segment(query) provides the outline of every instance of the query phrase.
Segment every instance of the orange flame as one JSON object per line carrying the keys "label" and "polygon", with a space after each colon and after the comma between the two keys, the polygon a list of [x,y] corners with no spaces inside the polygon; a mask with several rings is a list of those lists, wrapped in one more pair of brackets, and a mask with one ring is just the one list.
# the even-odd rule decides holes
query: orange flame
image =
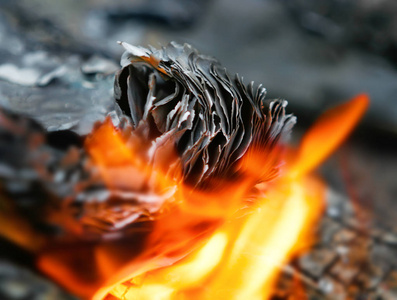
{"label": "orange flame", "polygon": [[[340,144],[359,120],[368,104],[368,97],[361,95],[349,102],[324,114],[303,138],[295,160],[288,163],[279,178],[269,183],[251,184],[256,181],[249,177],[252,172],[246,172],[248,178],[220,190],[208,192],[193,190],[159,170],[154,170],[142,159],[134,145],[130,146],[109,120],[98,128],[87,141],[87,150],[96,164],[103,179],[111,189],[117,186],[136,188],[136,183],[129,181],[134,171],[149,177],[154,171],[156,181],[163,190],[173,185],[177,187],[171,202],[162,203],[161,211],[149,234],[139,240],[132,238],[122,242],[108,241],[85,246],[80,256],[84,265],[76,267],[76,252],[70,253],[73,245],[44,251],[38,261],[38,267],[75,293],[94,300],[107,299],[267,299],[272,295],[274,283],[283,265],[312,243],[312,228],[323,212],[325,188],[321,181],[308,174]],[[245,169],[259,168],[257,158],[268,153],[256,152],[243,161]],[[137,250],[137,242],[141,243],[142,248]]]}
{"label": "orange flame", "polygon": [[367,109],[369,104],[369,100],[368,96],[364,94],[360,94],[348,102],[329,110],[323,114],[305,135],[302,140],[294,166],[290,173],[295,175],[297,173],[304,174],[309,172],[315,168],[325,160],[344,140],[356,125],[364,113]]}

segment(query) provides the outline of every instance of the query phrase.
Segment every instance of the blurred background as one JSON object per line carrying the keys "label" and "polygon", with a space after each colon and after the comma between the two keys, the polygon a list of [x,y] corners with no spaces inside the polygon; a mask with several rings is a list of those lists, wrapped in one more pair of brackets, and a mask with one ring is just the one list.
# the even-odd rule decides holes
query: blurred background
{"label": "blurred background", "polygon": [[368,93],[371,99],[370,108],[363,121],[350,140],[322,167],[321,172],[333,189],[348,196],[358,205],[366,208],[367,214],[364,219],[369,229],[375,226],[397,234],[397,225],[394,220],[397,216],[397,146],[397,2],[393,0],[132,0],[57,0],[0,0],[0,105],[18,112],[28,114],[43,123],[48,130],[71,129],[83,134],[88,132],[95,121],[100,120],[112,109],[113,74],[119,67],[119,58],[124,49],[115,42],[120,40],[136,45],[159,47],[171,41],[190,43],[202,53],[216,57],[229,71],[243,76],[245,83],[253,80],[267,87],[268,98],[283,98],[289,101],[289,110],[299,117],[294,139],[298,138],[322,111],[359,93]]}

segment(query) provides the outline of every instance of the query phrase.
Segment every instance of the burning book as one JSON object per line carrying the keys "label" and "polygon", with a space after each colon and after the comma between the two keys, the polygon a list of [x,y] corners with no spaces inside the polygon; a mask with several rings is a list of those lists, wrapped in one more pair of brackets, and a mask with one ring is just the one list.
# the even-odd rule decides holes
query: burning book
{"label": "burning book", "polygon": [[122,68],[116,75],[114,93],[116,104],[116,114],[96,126],[88,136],[82,137],[68,131],[48,133],[33,120],[3,111],[0,115],[0,133],[8,143],[3,146],[0,169],[2,197],[1,235],[33,254],[36,268],[81,298],[102,299],[264,299],[271,297],[273,285],[281,266],[311,244],[313,238],[311,228],[321,215],[324,205],[324,187],[320,179],[310,174],[344,139],[363,114],[368,103],[367,97],[362,95],[324,114],[303,138],[298,150],[285,144],[297,118],[286,112],[287,101],[283,100],[265,100],[266,90],[261,86],[245,85],[239,76],[231,77],[215,59],[200,54],[190,46],[173,43],[160,49],[137,47],[121,42],[126,50],[121,59]]}

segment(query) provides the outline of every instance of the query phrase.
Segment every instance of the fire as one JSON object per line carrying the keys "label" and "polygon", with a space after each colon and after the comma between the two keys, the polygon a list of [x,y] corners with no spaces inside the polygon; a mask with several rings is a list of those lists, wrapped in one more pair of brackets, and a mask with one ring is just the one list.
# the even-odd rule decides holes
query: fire
{"label": "fire", "polygon": [[[222,190],[211,193],[193,191],[179,184],[174,206],[168,214],[158,220],[145,244],[141,254],[127,262],[109,278],[91,299],[97,300],[104,299],[266,299],[271,296],[274,283],[283,265],[303,250],[308,248],[313,240],[312,229],[315,223],[321,215],[324,205],[324,186],[320,179],[308,174],[342,142],[363,114],[368,104],[368,98],[364,95],[360,95],[349,102],[324,114],[304,137],[298,150],[291,150],[295,159],[289,160],[280,177],[271,183],[259,184],[255,187],[255,199],[246,204],[242,199],[249,191],[249,178],[237,185],[229,186],[227,191]],[[125,150],[125,145],[121,143],[117,146],[119,153],[114,163],[113,156],[95,154],[94,146],[90,151],[100,165],[115,164],[126,160],[131,162],[131,152]],[[112,132],[109,123],[95,133],[102,135],[103,131]],[[107,255],[105,259],[100,262],[104,265],[110,265],[111,255]],[[245,161],[249,168],[255,164],[251,161]],[[261,153],[256,153],[252,158],[259,157]],[[206,201],[195,202],[205,197]],[[163,174],[157,179],[166,178]]]}
{"label": "fire", "polygon": [[287,183],[280,183],[281,194],[279,189],[271,191],[267,196],[260,199],[252,213],[239,220],[227,223],[217,230],[204,246],[193,255],[173,266],[151,271],[139,276],[140,282],[135,282],[136,278],[131,279],[128,285],[124,284],[118,285],[109,293],[115,297],[121,299],[267,299],[271,294],[274,281],[280,269],[288,260],[302,245],[305,232],[310,231],[310,227],[317,218],[323,204],[321,197],[324,191],[320,182],[302,180]]}
{"label": "fire", "polygon": [[154,189],[157,193],[166,194],[168,200],[158,203],[160,209],[149,231],[138,238],[126,236],[123,242],[103,241],[82,246],[80,250],[76,250],[75,245],[54,247],[41,252],[38,261],[39,268],[76,294],[93,300],[112,299],[268,299],[272,294],[275,281],[282,267],[292,258],[308,248],[313,241],[312,229],[323,212],[325,187],[321,180],[309,173],[341,143],[362,116],[368,104],[368,96],[360,95],[349,102],[324,114],[303,138],[298,150],[289,149],[286,161],[278,178],[270,182],[258,183],[253,177],[260,172],[261,155],[267,156],[258,149],[242,160],[246,176],[240,181],[216,183],[209,190],[197,190],[182,183],[176,171],[171,174],[165,169],[153,169],[139,152],[140,142],[139,138],[128,139],[124,133],[113,126],[110,120],[98,127],[86,141],[86,149],[99,173],[110,190],[120,187],[137,189],[142,182],[130,179],[143,177],[154,183]]}

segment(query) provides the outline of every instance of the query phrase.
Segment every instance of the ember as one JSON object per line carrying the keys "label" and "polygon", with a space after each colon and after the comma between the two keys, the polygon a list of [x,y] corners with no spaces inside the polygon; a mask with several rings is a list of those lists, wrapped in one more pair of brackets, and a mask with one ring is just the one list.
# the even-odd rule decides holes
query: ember
{"label": "ember", "polygon": [[[313,238],[312,227],[321,215],[324,205],[324,187],[320,179],[310,174],[345,138],[366,110],[368,99],[362,94],[346,104],[325,113],[304,137],[298,149],[293,149],[285,144],[296,117],[285,113],[287,102],[283,100],[264,100],[266,91],[262,86],[244,85],[240,77],[231,78],[216,60],[199,54],[191,46],[172,43],[160,50],[137,47],[121,42],[126,50],[122,58],[122,67],[115,79],[115,98],[117,105],[117,127],[109,118],[102,124],[98,124],[84,142],[84,151],[73,147],[60,153],[46,141],[46,133],[39,127],[36,149],[45,149],[47,166],[55,163],[61,171],[69,168],[71,160],[76,176],[60,179],[52,173],[38,172],[34,179],[43,190],[45,203],[40,222],[57,229],[57,234],[41,231],[21,219],[20,223],[30,229],[21,234],[16,227],[0,230],[4,236],[25,247],[37,236],[36,246],[27,248],[35,253],[38,268],[59,283],[81,297],[97,299],[267,299],[272,295],[274,282],[282,266],[311,245]],[[0,128],[14,135],[22,135],[27,141],[15,146],[19,149],[32,141],[32,136],[25,137],[15,121],[5,114],[0,116]],[[26,215],[19,201],[9,206],[13,214]],[[2,172],[3,182],[13,181],[12,176]],[[38,167],[30,157],[27,162],[33,169]]]}

